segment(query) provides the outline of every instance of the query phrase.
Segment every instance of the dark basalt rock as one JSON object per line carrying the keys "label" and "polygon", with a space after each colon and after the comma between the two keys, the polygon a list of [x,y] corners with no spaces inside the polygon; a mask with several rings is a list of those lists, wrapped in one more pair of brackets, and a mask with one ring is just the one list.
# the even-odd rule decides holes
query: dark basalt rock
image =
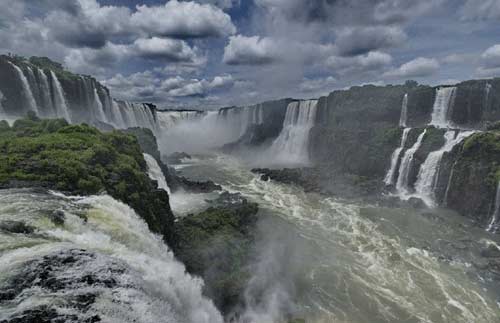
{"label": "dark basalt rock", "polygon": [[17,234],[30,234],[34,232],[35,228],[28,225],[27,226],[24,222],[18,221],[4,221],[0,222],[0,231],[2,231]]}
{"label": "dark basalt rock", "polygon": [[65,218],[65,214],[64,212],[60,210],[56,210],[49,215],[49,219],[56,225],[60,226],[64,225]]}

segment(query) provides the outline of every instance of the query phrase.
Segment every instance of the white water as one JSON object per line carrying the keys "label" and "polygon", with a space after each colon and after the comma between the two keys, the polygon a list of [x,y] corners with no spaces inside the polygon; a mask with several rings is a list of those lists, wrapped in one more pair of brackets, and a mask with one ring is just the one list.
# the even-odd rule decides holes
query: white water
{"label": "white water", "polygon": [[408,94],[405,94],[403,100],[401,113],[399,125],[402,127],[406,128],[407,127],[408,111],[407,113],[408,105]]}
{"label": "white water", "polygon": [[[55,280],[62,283],[55,291],[30,285],[20,292],[12,302],[4,302],[0,308],[0,320],[7,320],[20,315],[25,311],[45,306],[56,311],[58,315],[76,315],[78,322],[87,321],[92,315],[99,315],[102,322],[117,323],[175,323],[222,323],[222,318],[211,301],[201,295],[203,281],[186,274],[184,265],[177,261],[159,236],[152,234],[145,223],[132,209],[108,196],[96,196],[84,198],[69,198],[26,191],[1,191],[0,196],[0,221],[10,220],[23,221],[36,228],[36,233],[12,235],[0,232],[1,249],[0,260],[0,287],[9,284],[9,278],[14,277],[21,280],[14,283],[17,289],[27,270],[43,270],[52,273]],[[72,253],[77,255],[69,257],[67,262],[50,262],[50,268],[34,266],[45,257],[63,257]],[[63,226],[55,226],[46,216],[55,210],[64,210],[65,222]],[[78,307],[73,303],[80,296],[90,295],[96,296],[87,310]],[[94,281],[110,281],[112,286],[91,282],[86,277]],[[28,273],[42,276],[43,272]],[[87,220],[81,219],[80,214],[86,215]]]}
{"label": "white water", "polygon": [[494,208],[493,212],[491,216],[491,220],[487,228],[487,231],[492,232],[496,232],[498,228],[497,229],[498,222],[500,218],[500,181],[497,186],[496,196],[495,197]]}
{"label": "white water", "polygon": [[[304,192],[299,188],[270,181],[261,181],[258,176],[247,171],[244,166],[232,157],[218,156],[212,159],[200,160],[198,165],[183,169],[187,176],[202,180],[207,178],[218,182],[227,190],[240,192],[254,202],[258,202],[262,213],[285,219],[284,222],[262,222],[264,233],[256,264],[252,265],[252,276],[245,294],[245,306],[241,322],[261,323],[290,322],[290,317],[303,318],[309,323],[345,322],[354,323],[399,323],[403,322],[442,323],[496,323],[500,317],[496,301],[498,293],[489,294],[475,279],[474,267],[457,257],[459,250],[451,247],[441,252],[439,246],[455,246],[470,242],[471,247],[482,238],[471,235],[471,230],[463,226],[462,217],[450,219],[440,216],[438,221],[411,210],[378,208]],[[492,282],[487,282],[490,291],[496,290]],[[479,230],[481,237],[488,236]],[[468,255],[472,248],[463,253]]]}
{"label": "white water", "polygon": [[111,99],[111,109],[115,127],[125,129],[123,128],[127,128],[127,125],[123,117],[121,109],[119,105],[115,100]]}
{"label": "white water", "polygon": [[412,128],[405,128],[403,132],[401,141],[400,145],[393,153],[391,159],[391,163],[390,168],[387,173],[384,180],[384,183],[388,186],[393,184],[397,166],[401,156],[401,152],[404,150],[409,133],[411,129]]}
{"label": "white water", "polygon": [[270,149],[270,157],[275,162],[279,164],[309,164],[309,137],[311,128],[315,125],[317,110],[317,100],[308,100],[306,101],[293,102],[288,105],[282,131],[277,139],[273,143]]}
{"label": "white water", "polygon": [[428,129],[424,129],[424,130],[419,136],[415,144],[405,152],[400,165],[398,178],[396,183],[396,187],[397,193],[401,198],[406,198],[409,192],[408,187],[409,173],[410,173],[415,153],[417,152],[421,145],[424,137]]}
{"label": "white water", "polygon": [[41,81],[40,88],[41,95],[45,109],[44,114],[48,116],[53,116],[57,115],[57,113],[54,109],[56,108],[55,107],[53,103],[52,98],[49,82],[47,76],[43,70],[37,68],[37,72]]}
{"label": "white water", "polygon": [[417,180],[415,184],[416,196],[423,200],[426,205],[430,207],[436,207],[435,196],[435,188],[439,175],[439,169],[441,161],[445,153],[452,151],[454,147],[466,138],[474,133],[473,131],[459,132],[458,134],[453,130],[446,131],[444,135],[445,143],[439,150],[429,153],[425,161],[420,168]]}
{"label": "white water", "polygon": [[165,177],[158,163],[154,157],[148,154],[143,154],[143,155],[148,167],[148,176],[153,180],[157,181],[159,190],[160,189],[161,189],[165,190],[170,196],[171,192]]}
{"label": "white water", "polygon": [[94,101],[94,106],[96,110],[97,114],[97,118],[98,120],[103,122],[107,122],[107,119],[104,110],[103,105],[99,96],[97,88],[93,85]]}
{"label": "white water", "polygon": [[26,77],[20,68],[14,64],[13,64],[9,62],[9,63],[15,70],[22,84],[22,89],[25,100],[28,104],[28,110],[34,111],[37,115],[38,114],[38,110],[36,102],[31,89],[28,81]]}
{"label": "white water", "polygon": [[4,100],[4,96],[2,92],[0,90],[0,115],[3,115],[1,116],[5,115],[5,111],[3,106],[2,103]]}
{"label": "white water", "polygon": [[69,122],[71,122],[71,119],[69,109],[66,100],[64,92],[60,83],[57,77],[54,72],[50,72],[54,88],[54,104],[57,112],[57,116],[65,119]]}
{"label": "white water", "polygon": [[433,106],[432,119],[430,125],[433,125],[439,128],[450,128],[451,126],[448,117],[449,110],[453,104],[454,98],[456,91],[456,87],[444,87],[436,90],[436,96],[435,101]]}

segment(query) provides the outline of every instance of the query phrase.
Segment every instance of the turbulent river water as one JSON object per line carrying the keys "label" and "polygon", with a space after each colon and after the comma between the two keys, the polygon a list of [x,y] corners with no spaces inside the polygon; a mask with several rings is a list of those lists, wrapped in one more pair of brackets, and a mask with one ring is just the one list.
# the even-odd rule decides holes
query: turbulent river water
{"label": "turbulent river water", "polygon": [[281,220],[262,225],[264,233],[262,242],[263,260],[252,281],[260,284],[261,299],[254,302],[246,315],[253,322],[278,322],[286,311],[312,322],[500,322],[500,290],[498,273],[491,269],[486,250],[499,244],[499,238],[475,227],[464,218],[443,210],[419,211],[408,209],[389,209],[305,193],[297,187],[262,181],[241,162],[228,156],[213,156],[199,159],[181,168],[184,175],[196,179],[212,179],[229,191],[240,192],[251,200],[260,204],[261,212],[271,215]]}
{"label": "turbulent river water", "polygon": [[[227,156],[207,156],[194,159],[178,168],[187,176],[196,179],[211,179],[232,192],[240,192],[249,199],[259,203],[264,222],[260,223],[259,257],[246,293],[247,306],[237,323],[262,323],[285,322],[291,318],[303,318],[308,322],[500,322],[500,286],[485,249],[499,245],[498,237],[473,226],[463,218],[442,210],[424,211],[389,209],[305,193],[297,187],[262,181],[242,162]],[[186,274],[183,265],[177,261],[159,237],[150,233],[145,223],[127,206],[107,196],[81,197],[68,197],[52,192],[25,190],[5,190],[0,192],[0,322],[34,322],[38,319],[51,319],[55,322],[156,322],[216,323],[224,321],[211,301],[202,296],[202,281]],[[180,216],[206,206],[198,202],[209,195],[173,194],[174,209]]]}

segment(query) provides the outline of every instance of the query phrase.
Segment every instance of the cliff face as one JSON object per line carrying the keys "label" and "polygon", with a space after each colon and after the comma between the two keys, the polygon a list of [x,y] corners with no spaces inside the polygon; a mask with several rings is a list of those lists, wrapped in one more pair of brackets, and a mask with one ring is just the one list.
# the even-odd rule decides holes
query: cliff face
{"label": "cliff face", "polygon": [[453,209],[466,216],[476,219],[480,224],[484,226],[490,223],[495,210],[495,197],[498,183],[500,182],[500,132],[495,131],[479,133],[470,137],[461,145],[456,147],[449,157],[451,167],[448,187],[443,197],[443,204]]}
{"label": "cliff face", "polygon": [[168,192],[156,188],[156,184],[150,180],[147,174],[147,166],[137,139],[118,131],[103,133],[92,127],[85,125],[70,125],[63,119],[49,119],[41,120],[33,116],[26,119],[18,119],[11,128],[6,122],[0,122],[0,188],[42,187],[80,195],[91,195],[105,191],[113,197],[131,206],[147,223],[151,231],[163,235],[166,241],[171,241],[174,218],[170,208]]}
{"label": "cliff face", "polygon": [[156,117],[156,108],[148,104],[136,104],[113,100],[110,95],[109,90],[92,77],[74,74],[64,70],[61,65],[46,58],[34,57],[27,59],[20,57],[0,56],[0,92],[3,98],[1,104],[3,108],[0,112],[8,117],[16,118],[25,116],[28,111],[32,111],[40,117],[50,118],[54,117],[63,118],[73,123],[86,123],[98,126],[102,129],[136,127],[146,127],[153,130],[157,128]]}

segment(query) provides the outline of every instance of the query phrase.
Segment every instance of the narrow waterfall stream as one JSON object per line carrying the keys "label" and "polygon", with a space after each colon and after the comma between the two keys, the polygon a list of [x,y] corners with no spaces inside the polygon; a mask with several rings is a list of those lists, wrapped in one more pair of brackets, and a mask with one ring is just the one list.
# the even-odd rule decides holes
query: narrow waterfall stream
{"label": "narrow waterfall stream", "polygon": [[432,119],[430,124],[440,128],[449,128],[451,125],[449,121],[449,112],[450,108],[453,103],[454,96],[456,92],[456,87],[444,87],[436,90],[436,96],[431,117]]}
{"label": "narrow waterfall stream", "polygon": [[9,63],[15,70],[22,84],[22,88],[23,94],[25,100],[28,105],[28,110],[33,111],[38,114],[38,110],[37,105],[28,81],[26,77],[20,68],[16,65],[9,62]]}
{"label": "narrow waterfall stream", "polygon": [[71,122],[71,119],[69,110],[63,90],[61,85],[57,77],[54,72],[50,72],[55,91],[54,100],[55,107],[57,112],[57,116],[65,119],[69,122]]}
{"label": "narrow waterfall stream", "polygon": [[387,186],[394,184],[394,181],[398,164],[400,160],[401,154],[404,149],[405,148],[409,133],[411,129],[412,128],[404,128],[400,146],[394,151],[391,157],[391,164],[389,169],[385,177],[384,182]]}
{"label": "narrow waterfall stream", "polygon": [[399,174],[396,183],[396,188],[398,196],[404,199],[408,197],[409,191],[408,182],[409,178],[409,174],[411,170],[412,164],[414,158],[414,154],[418,151],[426,134],[427,130],[428,129],[424,129],[422,133],[418,136],[417,140],[413,146],[406,151],[401,161],[401,164],[399,170]]}
{"label": "narrow waterfall stream", "polygon": [[439,150],[429,153],[425,161],[421,166],[418,175],[417,181],[415,184],[416,196],[423,200],[426,205],[430,207],[435,207],[436,205],[434,193],[438,174],[439,174],[439,167],[444,154],[451,151],[455,146],[474,133],[474,131],[459,132],[454,130],[449,130],[444,133],[445,144]]}
{"label": "narrow waterfall stream", "polygon": [[500,181],[497,186],[497,188],[494,205],[493,211],[491,216],[491,220],[487,228],[487,231],[495,233],[498,229],[500,217]]}
{"label": "narrow waterfall stream", "polygon": [[162,189],[166,191],[171,195],[171,191],[169,187],[165,177],[158,163],[154,157],[148,154],[143,154],[144,157],[148,167],[148,176],[153,180],[157,181],[158,183],[158,188]]}

